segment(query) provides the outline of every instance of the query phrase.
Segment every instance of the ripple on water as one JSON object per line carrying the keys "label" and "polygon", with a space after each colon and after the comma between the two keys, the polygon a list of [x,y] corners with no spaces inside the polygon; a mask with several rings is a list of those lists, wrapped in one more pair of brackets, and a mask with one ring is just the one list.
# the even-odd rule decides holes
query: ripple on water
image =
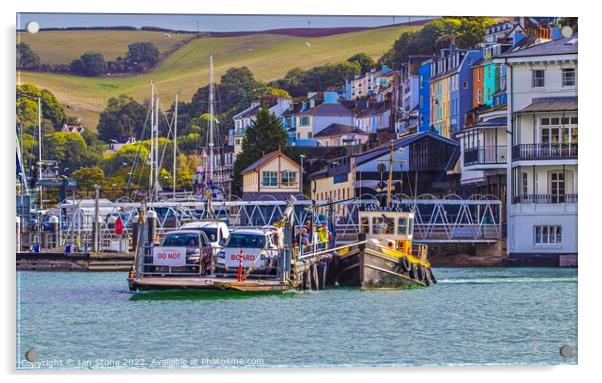
{"label": "ripple on water", "polygon": [[213,298],[172,296],[155,298],[137,298],[127,291],[124,273],[19,273],[20,316],[18,353],[35,347],[42,359],[79,359],[83,360],[133,358],[158,359],[178,357],[195,358],[262,358],[266,366],[362,366],[468,364],[544,364],[577,363],[576,351],[571,359],[560,358],[559,348],[566,343],[577,350],[577,271],[569,269],[436,269],[435,273],[440,283],[428,289],[369,291],[336,288],[318,292],[230,298],[221,295]]}

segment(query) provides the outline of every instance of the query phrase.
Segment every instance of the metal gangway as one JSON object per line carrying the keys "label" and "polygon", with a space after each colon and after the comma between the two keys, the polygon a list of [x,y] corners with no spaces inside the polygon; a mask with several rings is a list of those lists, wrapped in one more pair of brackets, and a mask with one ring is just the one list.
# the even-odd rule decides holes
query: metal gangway
{"label": "metal gangway", "polygon": [[[125,236],[131,244],[132,223],[138,220],[138,216],[143,209],[152,210],[157,214],[157,234],[161,235],[168,231],[179,229],[183,224],[193,221],[215,219],[224,220],[232,229],[271,225],[283,216],[287,202],[267,196],[259,200],[247,201],[236,199],[229,201],[213,201],[210,205],[205,201],[184,199],[175,201],[164,201],[145,203],[124,200],[113,202],[103,200],[98,203],[98,214],[95,204],[73,201],[65,201],[56,207],[60,210],[61,230],[60,241],[57,245],[72,243],[74,238],[88,244],[92,236],[93,222],[98,219],[102,249],[117,239],[112,229],[110,217],[119,215],[125,223]],[[502,202],[492,195],[474,195],[466,199],[452,193],[440,199],[430,194],[424,194],[414,198],[404,195],[394,195],[391,204],[392,208],[415,212],[414,235],[414,243],[494,243],[502,238]],[[364,194],[359,198],[337,202],[334,206],[337,243],[343,243],[354,240],[359,233],[358,212],[378,204],[382,200],[381,196]],[[313,201],[306,198],[295,202],[294,214],[296,222],[304,222],[312,217],[312,205],[320,205],[329,201]],[[326,224],[325,208],[318,208],[313,220],[318,224]]]}

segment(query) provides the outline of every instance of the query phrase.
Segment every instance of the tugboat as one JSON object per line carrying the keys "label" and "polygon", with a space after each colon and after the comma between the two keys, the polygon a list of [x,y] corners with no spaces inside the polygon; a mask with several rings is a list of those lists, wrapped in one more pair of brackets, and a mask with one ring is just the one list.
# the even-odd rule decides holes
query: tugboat
{"label": "tugboat", "polygon": [[431,266],[427,259],[427,245],[412,245],[414,213],[381,209],[359,212],[360,225],[362,232],[358,237],[359,242],[354,246],[340,251],[337,255],[338,272],[336,276],[336,283],[340,286],[367,288],[395,288],[429,286],[436,282]]}
{"label": "tugboat", "polygon": [[428,261],[427,246],[412,244],[415,214],[413,212],[403,211],[399,208],[391,206],[391,197],[392,171],[394,147],[391,143],[386,205],[378,204],[358,212],[360,229],[357,243],[353,246],[340,250],[335,257],[337,271],[335,281],[339,286],[358,287],[367,289],[419,287],[431,286],[436,280]]}

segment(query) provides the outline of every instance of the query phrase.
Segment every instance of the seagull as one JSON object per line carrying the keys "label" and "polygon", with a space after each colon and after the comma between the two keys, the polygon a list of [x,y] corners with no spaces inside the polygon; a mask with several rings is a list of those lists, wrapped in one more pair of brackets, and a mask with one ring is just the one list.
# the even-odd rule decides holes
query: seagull
{"label": "seagull", "polygon": [[308,42],[305,42],[305,44],[308,48],[309,47],[312,45]]}

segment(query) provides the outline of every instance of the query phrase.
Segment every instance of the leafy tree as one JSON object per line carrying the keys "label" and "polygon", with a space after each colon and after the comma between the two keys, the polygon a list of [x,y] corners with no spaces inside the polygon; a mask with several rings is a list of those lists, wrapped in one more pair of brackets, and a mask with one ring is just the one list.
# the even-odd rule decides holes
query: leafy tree
{"label": "leafy tree", "polygon": [[97,129],[99,138],[107,143],[112,139],[117,140],[124,137],[139,137],[141,132],[144,127],[144,123],[146,118],[146,110],[145,106],[139,103],[129,96],[123,95],[116,98],[110,98],[105,109],[100,115]]}
{"label": "leafy tree", "polygon": [[17,69],[36,69],[40,64],[40,60],[39,56],[35,53],[27,43],[22,42],[16,45],[16,53]]}
{"label": "leafy tree", "polygon": [[91,157],[86,143],[82,136],[78,133],[58,132],[54,132],[44,137],[43,152],[43,158],[51,160],[56,160],[61,171],[66,168],[70,170],[77,169],[83,166],[90,165]]}
{"label": "leafy tree", "polygon": [[80,56],[80,58],[73,60],[70,67],[72,73],[87,76],[97,76],[107,71],[107,65],[102,54],[95,52],[86,52]]}
{"label": "leafy tree", "polygon": [[338,86],[343,85],[345,81],[361,73],[361,68],[358,63],[345,61],[345,62],[314,67],[306,71],[296,68],[288,72],[284,79],[278,80],[267,85],[283,89],[293,96],[297,97],[307,94],[307,92],[317,90],[324,90],[330,86]]}
{"label": "leafy tree", "polygon": [[260,158],[265,154],[285,147],[287,140],[287,134],[283,129],[280,121],[274,114],[269,112],[265,107],[257,115],[255,121],[247,128],[242,144],[242,150],[236,159],[233,168],[233,177],[232,186],[233,190],[239,194],[241,193],[242,178],[241,173],[245,168],[249,166]]}
{"label": "leafy tree", "polygon": [[[247,98],[247,96],[253,88],[258,87],[259,83],[255,80],[252,72],[245,66],[241,68],[230,68],[221,76],[218,88],[221,103],[222,107],[221,111],[226,111],[235,107],[243,102],[242,108],[247,107],[250,103]],[[208,92],[207,96],[206,101],[208,98]]]}
{"label": "leafy tree", "polygon": [[[216,102],[216,113],[218,121],[220,121],[219,128],[222,135],[226,133],[231,126],[233,116],[250,105],[251,101],[249,96],[253,89],[259,88],[264,85],[255,80],[251,71],[246,67],[240,68],[230,68],[220,77],[220,83],[216,84],[215,98]],[[189,130],[194,121],[191,121],[201,115],[209,112],[209,84],[197,89],[193,96],[190,103],[180,103],[178,109],[178,126]],[[170,112],[173,113],[173,105]]]}
{"label": "leafy tree", "polygon": [[102,169],[96,166],[91,167],[83,167],[76,170],[71,174],[71,177],[76,180],[78,188],[82,189],[89,190],[93,189],[95,184],[101,184],[105,178],[105,175]]}
{"label": "leafy tree", "polygon": [[290,99],[292,98],[289,93],[285,90],[268,86],[261,86],[254,89],[249,92],[248,97],[249,101],[254,101],[259,99],[263,96],[274,96],[279,98],[283,98]]}
{"label": "leafy tree", "polygon": [[428,22],[421,30],[411,32],[407,31],[402,33],[398,39],[394,42],[393,47],[380,58],[378,64],[381,65],[386,65],[394,69],[399,69],[400,64],[407,61],[410,55],[428,55],[435,54],[438,50],[448,47],[452,37],[455,37],[456,43],[459,48],[471,48],[481,41],[486,31],[486,28],[493,23],[492,19],[485,17],[445,17]]}
{"label": "leafy tree", "polygon": [[[152,42],[136,42],[128,46],[128,52],[125,59],[129,70],[140,71],[152,67],[158,63],[160,58],[160,53],[157,47]],[[122,66],[123,63],[119,62]]]}
{"label": "leafy tree", "polygon": [[349,62],[356,63],[361,66],[360,67],[361,72],[364,73],[369,72],[371,68],[375,67],[376,63],[371,57],[364,53],[358,53],[346,59]]}
{"label": "leafy tree", "polygon": [[16,92],[17,123],[22,125],[26,128],[37,127],[38,121],[38,98],[41,98],[42,114],[43,120],[49,120],[48,125],[51,127],[60,128],[66,119],[66,115],[62,106],[51,92],[45,89],[40,89],[34,85],[26,82],[25,84],[17,85]]}

